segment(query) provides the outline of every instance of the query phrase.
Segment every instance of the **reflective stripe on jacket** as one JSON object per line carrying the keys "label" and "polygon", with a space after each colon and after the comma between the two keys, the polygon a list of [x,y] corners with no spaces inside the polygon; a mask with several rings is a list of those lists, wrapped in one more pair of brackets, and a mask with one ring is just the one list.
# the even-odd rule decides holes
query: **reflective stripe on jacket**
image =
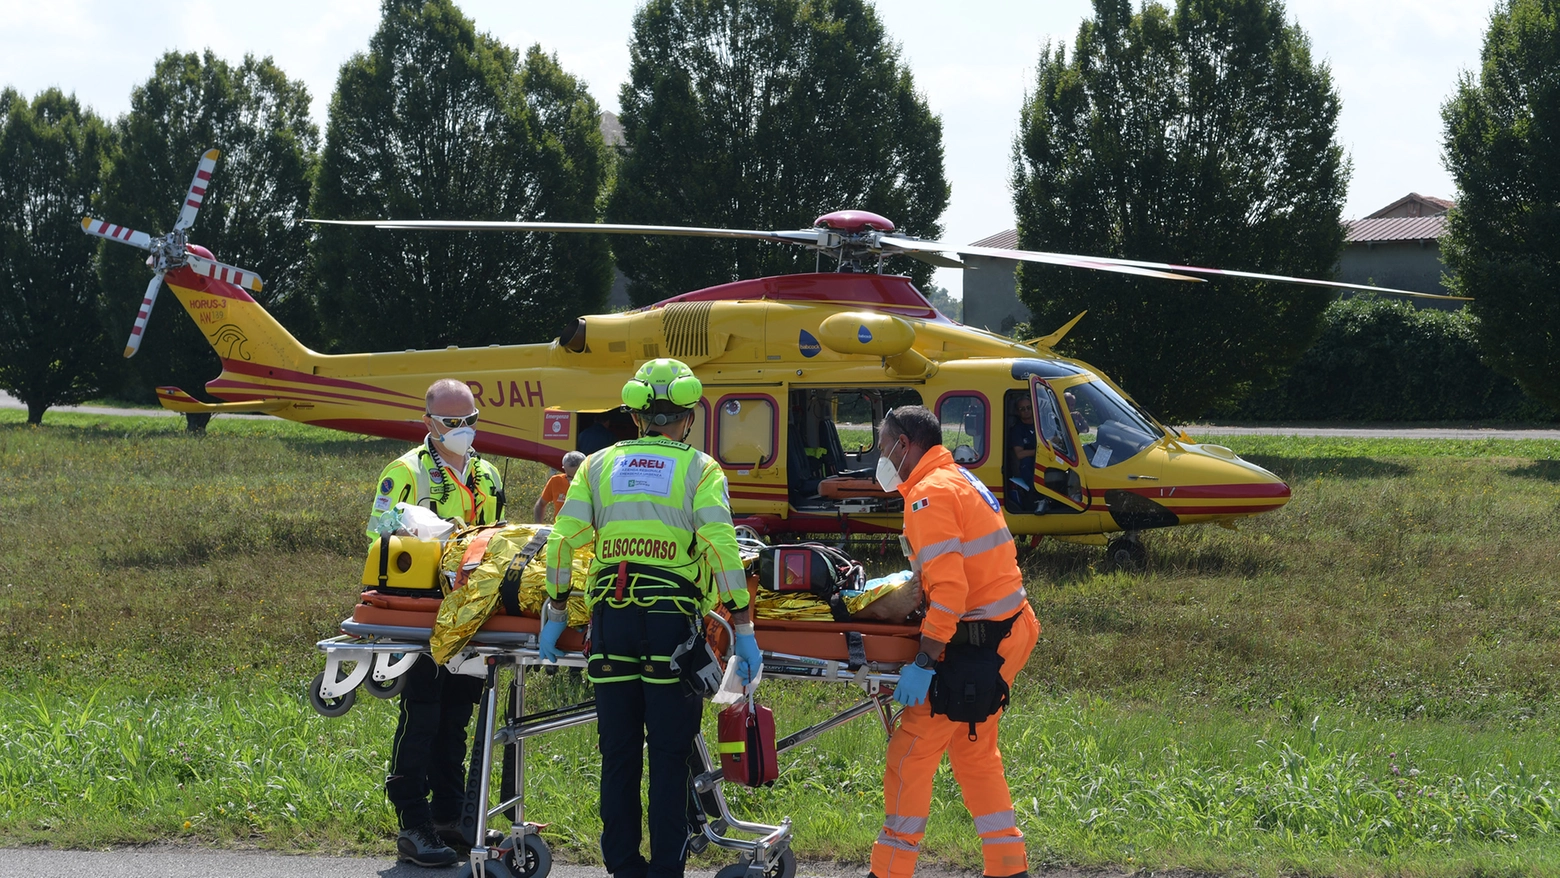
{"label": "reflective stripe on jacket", "polygon": [[994,496],[975,476],[953,462],[952,456],[944,446],[930,448],[899,488],[905,499],[904,533],[912,551],[911,564],[920,574],[928,606],[921,633],[942,643],[952,639],[958,621],[1008,618],[1028,600],[1016,562],[1016,547]]}
{"label": "reflective stripe on jacket", "polygon": [[459,518],[469,525],[496,523],[503,515],[504,493],[498,470],[491,463],[472,456],[466,483],[459,482],[440,466],[427,440],[387,465],[375,485],[375,495],[367,531],[371,541],[379,535],[373,528],[378,516],[402,502],[429,508],[442,518]]}
{"label": "reflective stripe on jacket", "polygon": [[[661,436],[651,436],[617,444],[592,454],[577,471],[546,547],[547,590],[555,598],[568,592],[570,580],[569,560],[575,549],[594,540],[596,553],[591,568],[592,587],[586,599],[593,606],[609,592],[613,605],[642,604],[674,595],[645,568],[666,572],[694,584],[702,593],[700,612],[718,598],[732,611],[748,606],[745,575],[732,524],[724,472],[707,454]],[[627,581],[620,597],[612,588],[621,569]],[[645,593],[636,601],[628,586],[644,581]]]}

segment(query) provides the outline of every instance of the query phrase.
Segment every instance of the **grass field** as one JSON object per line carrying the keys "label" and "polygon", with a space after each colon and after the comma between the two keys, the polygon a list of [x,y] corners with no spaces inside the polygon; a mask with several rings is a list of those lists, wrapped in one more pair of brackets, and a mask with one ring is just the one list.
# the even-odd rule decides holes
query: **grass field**
{"label": "grass field", "polygon": [[[1556,808],[1560,725],[1560,443],[1223,438],[1231,447],[1288,479],[1295,498],[1283,511],[1242,522],[1238,531],[1191,527],[1149,535],[1152,570],[1143,576],[1100,573],[1098,549],[1045,542],[1022,562],[1045,631],[1004,725],[1004,750],[1017,810],[1035,862],[1137,869],[1184,868],[1234,874],[1493,876],[1560,874]],[[24,428],[21,412],[0,412],[0,843],[95,845],[163,839],[303,850],[388,852],[394,823],[381,789],[394,705],[362,696],[346,718],[323,720],[302,701],[302,686],[323,664],[311,644],[332,633],[355,599],[371,479],[402,446],[268,420],[216,419],[205,437],[184,435],[181,420],[51,415],[45,428]],[[802,855],[862,861],[881,820],[882,731],[864,719],[809,744],[770,791],[733,793],[738,806],[763,819],[794,816]],[[541,738],[532,754],[532,804],[556,849],[584,861],[594,857],[594,734],[588,729]],[[926,849],[939,862],[979,868],[974,835],[946,770],[939,784]],[[784,726],[797,727],[846,703],[847,693],[773,684],[764,691]],[[541,468],[514,461],[505,477],[519,506],[541,486]],[[541,697],[560,701],[577,694],[565,675],[539,679]]]}

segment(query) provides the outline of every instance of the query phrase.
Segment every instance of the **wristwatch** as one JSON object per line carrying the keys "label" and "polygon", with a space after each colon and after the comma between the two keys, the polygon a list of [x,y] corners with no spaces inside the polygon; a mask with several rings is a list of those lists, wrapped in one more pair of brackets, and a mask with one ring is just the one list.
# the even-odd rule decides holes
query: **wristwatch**
{"label": "wristwatch", "polygon": [[936,661],[923,651],[917,653],[914,659],[915,666],[924,669],[931,669],[935,666]]}

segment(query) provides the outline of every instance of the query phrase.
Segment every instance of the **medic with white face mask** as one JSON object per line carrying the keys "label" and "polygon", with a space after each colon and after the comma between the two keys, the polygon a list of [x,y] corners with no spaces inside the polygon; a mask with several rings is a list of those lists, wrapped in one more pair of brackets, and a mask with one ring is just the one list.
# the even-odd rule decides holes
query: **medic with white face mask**
{"label": "medic with white face mask", "polygon": [[[466,728],[481,693],[482,679],[454,675],[424,654],[406,674],[385,788],[399,821],[398,852],[400,859],[425,867],[450,866],[463,857],[464,835],[459,828],[465,785]],[[371,540],[376,537],[375,520],[401,502],[422,506],[449,520],[457,518],[467,525],[490,524],[502,519],[505,495],[498,470],[472,452],[478,414],[472,393],[463,382],[443,378],[427,388],[423,422],[428,431],[425,441],[389,464],[377,480],[368,531]]]}
{"label": "medic with white face mask", "polygon": [[494,523],[502,517],[505,493],[497,469],[471,452],[479,417],[473,396],[466,384],[452,379],[440,379],[427,390],[423,423],[429,432],[423,443],[389,464],[379,477],[367,530],[370,540],[377,536],[375,525],[378,516],[393,509],[398,502],[426,507],[444,519],[459,519],[466,525]]}

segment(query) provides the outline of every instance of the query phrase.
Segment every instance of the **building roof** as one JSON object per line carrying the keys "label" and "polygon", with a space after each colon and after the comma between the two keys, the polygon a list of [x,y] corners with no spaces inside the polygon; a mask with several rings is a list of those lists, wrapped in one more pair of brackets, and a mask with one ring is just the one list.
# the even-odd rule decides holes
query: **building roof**
{"label": "building roof", "polygon": [[968,246],[1008,249],[1018,249],[1018,235],[1016,229],[1010,229],[973,242]]}
{"label": "building roof", "polygon": [[1413,192],[1366,216],[1365,219],[1374,219],[1435,216],[1445,214],[1455,203],[1445,199],[1425,196]]}
{"label": "building roof", "polygon": [[1447,226],[1447,216],[1443,215],[1378,218],[1369,218],[1345,222],[1347,244],[1372,242],[1437,240],[1445,234]]}

